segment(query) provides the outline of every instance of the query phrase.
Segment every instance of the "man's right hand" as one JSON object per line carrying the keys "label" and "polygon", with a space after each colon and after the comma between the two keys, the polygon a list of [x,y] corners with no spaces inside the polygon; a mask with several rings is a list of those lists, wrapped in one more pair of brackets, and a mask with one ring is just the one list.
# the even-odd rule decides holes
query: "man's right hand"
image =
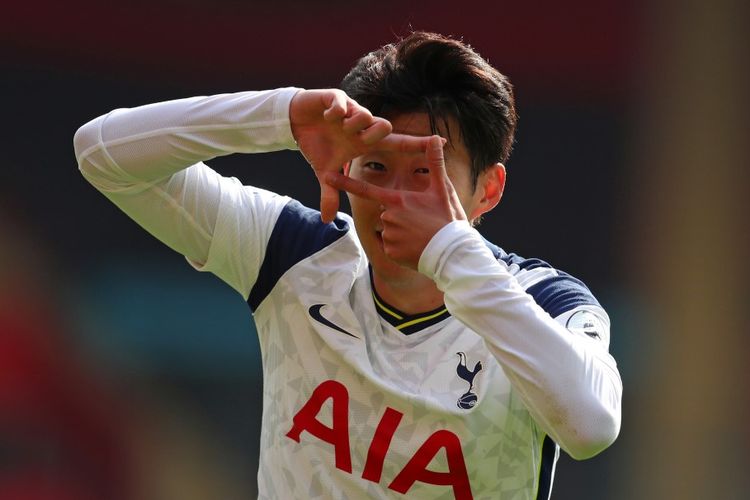
{"label": "man's right hand", "polygon": [[321,188],[321,202],[320,206],[322,221],[327,222],[334,220],[339,204],[339,191],[324,182],[325,174],[329,172],[339,172],[344,165],[357,157],[374,150],[383,151],[414,152],[425,151],[430,138],[391,133],[392,127],[389,121],[383,118],[375,117],[365,108],[347,96],[345,92],[337,89],[326,90],[301,90],[293,98],[290,105],[290,118],[292,133],[303,155],[313,168]]}

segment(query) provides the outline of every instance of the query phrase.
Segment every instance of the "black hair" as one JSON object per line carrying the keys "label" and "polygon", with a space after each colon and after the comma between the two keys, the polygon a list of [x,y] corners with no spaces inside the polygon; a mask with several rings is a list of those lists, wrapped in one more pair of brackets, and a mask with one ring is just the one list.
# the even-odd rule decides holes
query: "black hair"
{"label": "black hair", "polygon": [[447,118],[452,116],[458,124],[461,137],[471,157],[471,179],[474,188],[480,174],[496,162],[505,163],[511,152],[517,120],[512,86],[508,79],[465,43],[439,34],[417,31],[393,44],[388,44],[362,57],[342,80],[341,89],[375,115],[391,118],[403,113],[424,112],[428,114],[433,134],[437,132],[436,120],[442,120],[450,140]]}

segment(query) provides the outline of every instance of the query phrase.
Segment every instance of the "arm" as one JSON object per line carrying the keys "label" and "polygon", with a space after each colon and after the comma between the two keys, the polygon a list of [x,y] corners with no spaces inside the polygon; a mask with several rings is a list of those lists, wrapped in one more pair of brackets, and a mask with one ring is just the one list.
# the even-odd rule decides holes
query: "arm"
{"label": "arm", "polygon": [[[222,177],[201,162],[209,159],[237,152],[249,153],[295,147],[289,124],[289,104],[298,89],[283,89],[278,91],[250,92],[184,99],[153,104],[132,109],[115,110],[88,123],[77,131],[74,142],[80,169],[86,179],[139,224],[172,248],[186,256],[197,268],[214,272],[246,297],[264,257],[264,244],[268,239],[276,218],[288,199],[257,189],[243,186],[235,179]],[[242,227],[250,227],[253,231],[241,231]]]}
{"label": "arm", "polygon": [[[390,123],[371,114],[339,90],[316,90],[282,89],[274,91],[238,93],[176,100],[112,112],[88,123],[79,129],[74,138],[76,154],[83,176],[139,224],[172,248],[183,254],[199,269],[213,272],[247,298],[265,254],[265,248],[278,216],[289,199],[260,189],[243,186],[235,179],[222,177],[201,162],[215,157],[235,153],[265,152],[299,147],[319,176],[321,172],[338,170],[343,164],[372,147],[422,150],[425,140],[391,133]],[[322,191],[323,219],[332,220],[338,205],[338,192],[325,185]]]}
{"label": "arm", "polygon": [[[502,366],[538,425],[574,458],[581,459],[595,455],[613,442],[619,432],[622,384],[615,363],[606,348],[607,331],[601,331],[604,344],[568,330],[537,304],[503,263],[497,261],[481,237],[470,225],[446,171],[440,139],[433,136],[425,156],[432,182],[424,191],[391,190],[337,174],[326,175],[326,182],[337,188],[382,204],[382,239],[386,255],[401,265],[415,269],[432,279],[443,293],[446,306],[453,315],[484,338],[487,346]],[[560,310],[559,321],[565,321],[572,309],[563,307],[552,307]],[[591,310],[601,315],[606,327],[606,314],[598,307]]]}
{"label": "arm", "polygon": [[437,233],[425,249],[419,262],[419,270],[432,278],[444,293],[446,306],[453,315],[482,336],[491,352],[499,361],[537,423],[567,452],[576,459],[588,458],[603,450],[615,440],[620,429],[622,383],[614,360],[607,351],[608,333],[608,318],[598,306],[585,307],[600,319],[600,339],[592,338],[581,332],[568,330],[564,324],[573,311],[562,313],[556,321],[527,294],[505,265],[494,257],[479,234],[465,222],[453,222]]}

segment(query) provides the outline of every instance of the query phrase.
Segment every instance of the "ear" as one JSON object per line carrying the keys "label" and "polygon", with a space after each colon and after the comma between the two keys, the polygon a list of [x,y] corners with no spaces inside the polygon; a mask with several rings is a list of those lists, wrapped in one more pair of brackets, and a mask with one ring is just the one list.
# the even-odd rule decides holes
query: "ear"
{"label": "ear", "polygon": [[474,197],[475,202],[469,218],[473,220],[490,211],[498,204],[504,191],[506,176],[506,171],[503,164],[497,163],[492,166],[480,175],[477,181],[477,186]]}

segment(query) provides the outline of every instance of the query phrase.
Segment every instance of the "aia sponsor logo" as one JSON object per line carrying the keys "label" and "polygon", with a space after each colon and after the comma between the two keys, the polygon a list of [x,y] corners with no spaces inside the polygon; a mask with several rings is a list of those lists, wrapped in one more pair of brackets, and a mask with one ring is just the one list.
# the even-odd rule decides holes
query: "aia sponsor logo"
{"label": "aia sponsor logo", "polygon": [[[349,393],[344,385],[334,380],[326,380],[316,387],[309,399],[294,416],[292,428],[285,435],[298,443],[303,444],[303,432],[307,432],[310,436],[326,442],[333,446],[335,467],[349,474],[353,473],[351,457],[349,419]],[[451,486],[456,499],[469,500],[473,498],[464,457],[459,437],[451,431],[443,429],[436,431],[427,437],[401,470],[386,487],[405,495],[417,481],[435,485]],[[386,406],[370,442],[361,478],[380,484],[383,474],[383,466],[387,458],[393,437],[397,430],[404,414],[397,410]],[[448,471],[434,471],[427,468],[431,461],[442,449],[447,459]],[[324,405],[329,405],[332,411],[331,427],[322,423],[317,417]]]}

